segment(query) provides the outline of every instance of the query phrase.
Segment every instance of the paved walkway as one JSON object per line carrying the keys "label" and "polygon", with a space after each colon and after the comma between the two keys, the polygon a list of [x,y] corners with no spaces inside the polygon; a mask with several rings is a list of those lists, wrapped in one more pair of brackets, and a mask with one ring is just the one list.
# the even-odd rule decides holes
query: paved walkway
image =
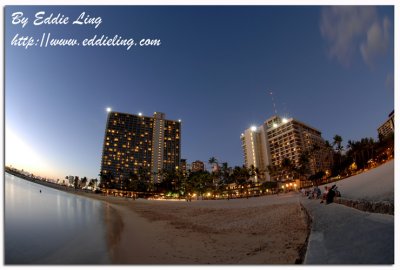
{"label": "paved walkway", "polygon": [[324,204],[320,204],[320,200],[310,200],[305,197],[301,197],[300,201],[309,213],[312,219],[311,229],[307,251],[305,257],[304,264],[394,264],[394,216],[381,214],[363,212],[346,206],[334,203],[328,205]]}

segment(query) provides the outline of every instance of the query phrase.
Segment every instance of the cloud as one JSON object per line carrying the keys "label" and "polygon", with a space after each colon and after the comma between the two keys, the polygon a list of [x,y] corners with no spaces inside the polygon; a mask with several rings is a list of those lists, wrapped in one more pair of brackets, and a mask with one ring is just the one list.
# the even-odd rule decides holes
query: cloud
{"label": "cloud", "polygon": [[374,22],[368,30],[367,35],[367,39],[360,46],[360,50],[364,60],[369,66],[373,66],[374,60],[381,55],[385,55],[388,49],[389,43],[389,32],[390,24],[389,20],[386,16],[381,24],[377,21]]}
{"label": "cloud", "polygon": [[360,54],[367,65],[371,67],[376,59],[380,56],[385,54],[389,46],[389,36],[390,20],[386,17],[380,20],[376,7],[368,6],[335,6],[323,8],[321,15],[320,28],[322,37],[327,41],[328,45],[329,56],[337,60],[343,65],[349,67],[355,55]]}

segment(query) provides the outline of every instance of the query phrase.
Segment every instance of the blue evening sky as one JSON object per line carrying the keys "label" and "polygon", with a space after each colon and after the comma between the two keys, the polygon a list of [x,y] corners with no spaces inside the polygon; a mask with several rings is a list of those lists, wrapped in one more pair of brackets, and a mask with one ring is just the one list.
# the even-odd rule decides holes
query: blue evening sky
{"label": "blue evening sky", "polygon": [[[168,119],[182,119],[182,159],[206,161],[214,155],[220,162],[228,162],[230,166],[244,164],[239,134],[254,124],[259,125],[275,113],[269,92],[273,91],[278,114],[295,118],[320,130],[324,139],[331,141],[335,134],[341,135],[346,146],[348,139],[358,140],[364,137],[377,138],[377,127],[383,123],[394,108],[394,9],[390,6],[382,7],[254,6],[250,7],[240,6],[175,6],[161,7],[139,6],[111,7],[82,6],[30,7],[8,6],[5,10],[5,88],[6,164],[56,178],[63,178],[67,175],[98,177],[106,119],[106,107],[110,106],[116,111],[151,116],[155,111],[164,112]],[[138,41],[143,38],[161,39],[161,47],[147,47],[133,46],[129,51],[124,47],[19,47],[10,45],[16,34],[41,39],[43,33],[51,33],[51,38],[77,38],[80,42],[85,38],[118,35]],[[43,10],[47,15],[60,13],[71,18],[68,25],[33,25],[34,15]],[[102,19],[102,23],[96,28],[92,25],[71,25],[82,12]],[[21,11],[29,20],[26,26],[12,24],[12,13]]]}

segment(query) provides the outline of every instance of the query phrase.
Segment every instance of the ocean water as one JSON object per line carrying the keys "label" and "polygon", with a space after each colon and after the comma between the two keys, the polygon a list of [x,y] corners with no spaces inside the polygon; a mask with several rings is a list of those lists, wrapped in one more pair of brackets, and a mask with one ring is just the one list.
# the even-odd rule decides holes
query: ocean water
{"label": "ocean water", "polygon": [[9,174],[5,174],[4,197],[4,252],[5,264],[57,264],[61,265],[70,264],[110,264],[110,258],[107,246],[106,226],[104,220],[105,208],[102,202],[56,190],[24,180]]}

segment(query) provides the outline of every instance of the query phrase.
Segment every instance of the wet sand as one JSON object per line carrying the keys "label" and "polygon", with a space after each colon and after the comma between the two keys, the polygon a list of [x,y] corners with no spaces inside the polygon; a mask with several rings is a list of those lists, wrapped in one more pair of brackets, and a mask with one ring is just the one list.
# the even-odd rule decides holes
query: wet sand
{"label": "wet sand", "polygon": [[86,194],[85,196],[106,201],[106,221],[108,232],[108,241],[111,257],[114,264],[290,264],[301,263],[309,231],[307,217],[300,205],[297,195],[273,196],[246,199],[206,201],[194,201],[190,202],[135,200]]}

